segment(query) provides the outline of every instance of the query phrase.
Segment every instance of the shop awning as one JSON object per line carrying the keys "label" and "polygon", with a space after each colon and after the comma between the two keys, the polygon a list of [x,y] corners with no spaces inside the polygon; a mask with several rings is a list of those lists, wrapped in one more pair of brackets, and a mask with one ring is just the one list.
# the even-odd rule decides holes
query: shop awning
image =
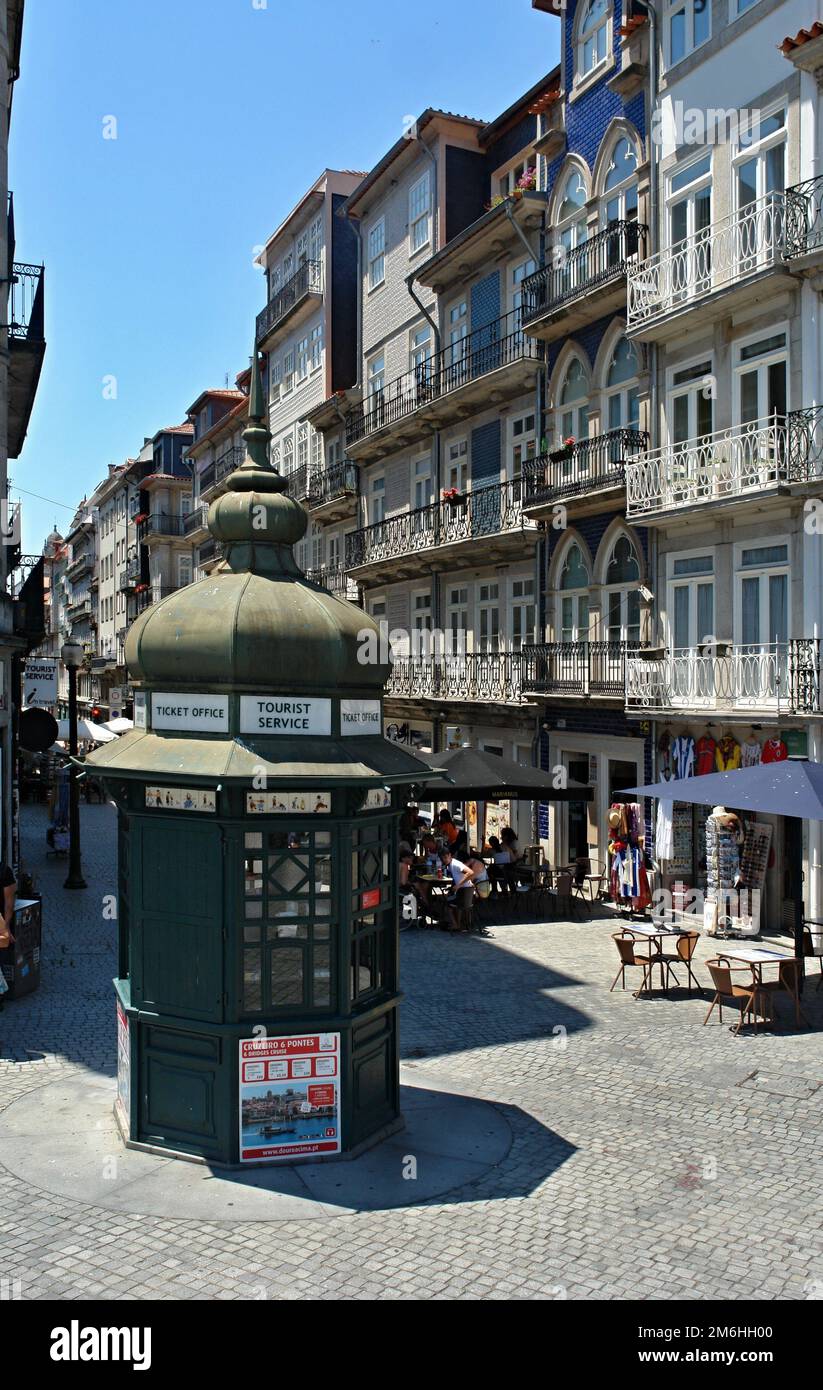
{"label": "shop awning", "polygon": [[803,760],[785,760],[748,768],[677,779],[623,789],[618,795],[639,795],[702,805],[723,805],[730,809],[766,812],[811,820],[823,820],[823,765]]}
{"label": "shop awning", "polygon": [[455,799],[496,800],[521,799],[564,802],[592,800],[593,790],[586,785],[567,782],[563,788],[555,785],[555,773],[525,766],[491,751],[472,748],[459,748],[436,754],[421,755],[433,770],[448,775],[449,785],[438,779],[416,784],[421,797],[426,792]]}

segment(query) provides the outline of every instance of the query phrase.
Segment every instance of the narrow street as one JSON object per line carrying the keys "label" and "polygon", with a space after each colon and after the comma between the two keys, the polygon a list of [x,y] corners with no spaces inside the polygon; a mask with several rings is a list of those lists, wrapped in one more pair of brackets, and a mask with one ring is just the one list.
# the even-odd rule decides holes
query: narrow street
{"label": "narrow street", "polygon": [[[103,900],[114,889],[115,823],[111,807],[82,807],[86,893],[64,892],[65,862],[45,858],[45,810],[24,808],[24,854],[44,895],[43,983],[34,995],[6,1005],[0,1017],[0,1242],[3,1272],[24,1299],[179,1299],[424,1298],[756,1300],[823,1298],[823,1218],[812,1196],[821,1189],[820,1103],[822,1075],[816,1037],[785,1022],[780,1032],[734,1038],[725,1022],[701,1027],[708,1003],[680,992],[636,1002],[629,991],[607,992],[617,966],[612,919],[500,926],[488,940],[409,931],[401,937],[404,992],[401,1027],[404,1083],[481,1099],[511,1133],[504,1155],[474,1180],[418,1205],[411,1180],[406,1207],[291,1220],[236,1221],[223,1201],[207,1221],[160,1218],[142,1212],[139,1186],[121,1211],[70,1199],[71,1174],[48,1175],[48,1145],[68,1116],[37,1111],[27,1143],[37,1158],[37,1181],[28,1181],[8,1135],[16,1103],[57,1082],[115,1086],[115,922],[103,918]],[[817,1028],[823,1021],[823,995],[813,974],[803,1004]],[[204,1182],[202,1166],[175,1164],[175,1181]],[[696,974],[704,984],[710,945],[702,938]],[[335,1165],[342,1207],[350,1164]],[[106,1157],[115,1181],[119,1149]]]}

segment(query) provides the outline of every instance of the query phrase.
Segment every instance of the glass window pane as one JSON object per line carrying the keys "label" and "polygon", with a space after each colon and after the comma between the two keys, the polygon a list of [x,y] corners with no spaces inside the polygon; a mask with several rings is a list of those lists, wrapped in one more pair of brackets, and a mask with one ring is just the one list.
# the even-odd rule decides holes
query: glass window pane
{"label": "glass window pane", "polygon": [[245,949],[243,963],[243,1007],[245,1011],[262,1010],[262,985],[261,952],[259,948]]}
{"label": "glass window pane", "polygon": [[676,586],[674,593],[674,647],[678,649],[686,648],[690,645],[689,620],[689,590],[686,585]]}
{"label": "glass window pane", "polygon": [[246,919],[262,919],[263,915],[263,906],[262,901],[248,901],[245,903],[244,914]]}
{"label": "glass window pane", "polygon": [[745,567],[773,565],[787,563],[788,559],[788,546],[784,545],[765,546],[743,549],[741,557],[741,565]]}
{"label": "glass window pane", "polygon": [[760,641],[760,578],[750,577],[742,580],[741,603],[742,612],[741,637],[744,645],[758,645]]}
{"label": "glass window pane", "polygon": [[679,61],[685,56],[686,48],[686,22],[685,9],[682,9],[670,17],[670,60],[673,64]]}
{"label": "glass window pane", "polygon": [[693,0],[694,18],[694,47],[706,41],[709,37],[710,19],[710,11],[709,0]]}
{"label": "glass window pane", "polygon": [[769,575],[769,641],[784,643],[788,640],[788,575]]}
{"label": "glass window pane", "polygon": [[303,949],[277,946],[271,950],[270,975],[271,1002],[274,1006],[303,1002]]}
{"label": "glass window pane", "polygon": [[714,635],[713,590],[713,584],[702,583],[697,586],[697,608],[698,640],[702,641]]}
{"label": "glass window pane", "polygon": [[313,954],[313,1001],[316,1006],[329,1006],[331,998],[331,958],[329,946],[315,946]]}

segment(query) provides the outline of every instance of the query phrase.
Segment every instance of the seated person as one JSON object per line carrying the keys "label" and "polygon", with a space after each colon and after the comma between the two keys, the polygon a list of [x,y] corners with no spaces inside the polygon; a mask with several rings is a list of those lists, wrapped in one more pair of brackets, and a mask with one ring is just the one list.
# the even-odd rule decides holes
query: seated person
{"label": "seated person", "polygon": [[515,832],[509,827],[504,827],[501,831],[501,840],[503,847],[509,850],[512,863],[516,863],[520,861],[522,857]]}
{"label": "seated person", "polygon": [[477,855],[474,851],[470,851],[465,860],[466,867],[473,872],[473,886],[475,894],[480,898],[485,899],[490,896],[492,888],[491,882],[486,864]]}
{"label": "seated person", "polygon": [[460,930],[456,913],[457,909],[470,906],[473,891],[474,873],[472,869],[462,862],[455,859],[449,848],[443,848],[440,857],[445,876],[451,877],[454,886],[446,900],[450,930]]}
{"label": "seated person", "polygon": [[490,878],[496,890],[500,892],[507,892],[512,890],[512,878],[511,871],[513,863],[513,857],[510,849],[502,844],[496,836],[491,835],[488,842],[493,861],[492,867],[490,871]]}
{"label": "seated person", "polygon": [[399,874],[398,881],[401,889],[405,889],[409,887],[409,877],[413,862],[413,855],[410,849],[401,847],[399,859]]}
{"label": "seated person", "polygon": [[445,808],[438,813],[437,822],[437,832],[443,842],[453,848],[458,838],[459,832],[455,824],[449,811]]}

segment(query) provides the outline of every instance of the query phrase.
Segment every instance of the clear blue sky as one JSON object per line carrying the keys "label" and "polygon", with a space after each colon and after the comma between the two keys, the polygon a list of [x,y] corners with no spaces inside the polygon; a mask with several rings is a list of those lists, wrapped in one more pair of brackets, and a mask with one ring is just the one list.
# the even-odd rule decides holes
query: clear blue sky
{"label": "clear blue sky", "polygon": [[[432,105],[491,120],[557,62],[560,21],[531,9],[530,0],[421,0],[409,5],[376,0],[267,0],[200,0],[27,0],[20,76],[13,98],[9,183],[15,194],[17,259],[46,263],[47,354],[27,441],[9,471],[24,503],[24,551],[37,551],[54,521],[65,531],[71,512],[26,494],[30,492],[72,506],[104,476],[107,464],[135,454],[146,436],[183,419],[188,405],[208,386],[221,386],[247,363],[264,284],[252,255],[325,166],[368,170],[400,135],[404,116]],[[117,400],[103,399],[103,377],[117,377]],[[117,117],[117,140],[102,138],[106,116]]]}

